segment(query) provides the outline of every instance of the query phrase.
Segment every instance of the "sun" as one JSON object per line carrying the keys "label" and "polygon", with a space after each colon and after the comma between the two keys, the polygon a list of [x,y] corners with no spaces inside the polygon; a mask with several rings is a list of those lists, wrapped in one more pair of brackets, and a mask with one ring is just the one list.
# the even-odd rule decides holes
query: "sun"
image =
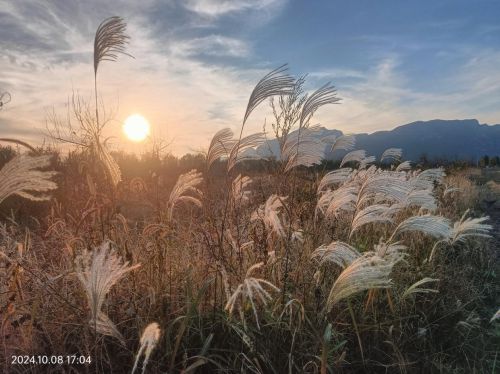
{"label": "sun", "polygon": [[146,118],[138,114],[134,114],[126,118],[123,125],[123,130],[126,136],[131,140],[137,142],[143,141],[149,136],[150,132],[150,125]]}

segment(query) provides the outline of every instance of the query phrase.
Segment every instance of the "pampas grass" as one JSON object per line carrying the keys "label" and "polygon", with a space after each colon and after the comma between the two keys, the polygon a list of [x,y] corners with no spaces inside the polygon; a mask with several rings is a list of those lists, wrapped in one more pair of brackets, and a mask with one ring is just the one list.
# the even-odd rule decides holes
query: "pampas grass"
{"label": "pampas grass", "polygon": [[50,156],[38,156],[20,155],[9,161],[0,171],[0,203],[10,196],[16,195],[32,201],[40,201],[49,200],[50,196],[43,194],[46,192],[57,189],[57,184],[50,179],[57,173],[50,171],[41,171],[37,169],[49,167],[50,163]]}
{"label": "pampas grass", "polygon": [[364,150],[356,150],[348,153],[344,156],[340,164],[341,169],[346,163],[353,162],[361,162],[365,157],[366,159],[366,151]]}
{"label": "pampas grass", "polygon": [[351,225],[351,235],[358,230],[363,226],[372,223],[393,223],[392,211],[390,206],[378,204],[373,204],[375,205],[370,205],[356,212]]}
{"label": "pampas grass", "polygon": [[326,307],[329,312],[334,306],[342,300],[350,297],[360,292],[372,289],[390,288],[392,284],[390,277],[392,269],[399,259],[395,260],[388,260],[371,253],[368,253],[355,260],[346,268],[342,272],[331,287],[327,301]]}
{"label": "pampas grass", "polygon": [[429,283],[438,282],[439,280],[440,279],[428,278],[430,277],[426,277],[416,282],[406,289],[402,296],[403,299],[408,297],[417,293],[438,293],[439,291],[435,289],[427,288],[421,288],[422,285]]}
{"label": "pampas grass", "polygon": [[438,239],[449,238],[451,227],[451,223],[449,219],[445,217],[427,214],[427,215],[409,217],[398,225],[394,231],[392,237],[395,237],[399,234],[410,231],[417,231]]}
{"label": "pampas grass", "polygon": [[316,110],[325,105],[337,103],[341,100],[336,96],[336,91],[334,87],[329,83],[327,83],[321,87],[311,94],[303,104],[299,122],[299,128],[307,127],[309,121],[314,114]]}
{"label": "pampas grass", "polygon": [[231,194],[234,207],[240,207],[249,203],[250,201],[250,196],[252,192],[249,187],[252,183],[252,179],[250,177],[239,174],[233,181],[232,184]]}
{"label": "pampas grass", "polygon": [[140,357],[144,354],[144,360],[142,366],[142,373],[145,373],[146,367],[150,356],[152,352],[158,343],[160,338],[161,332],[159,325],[155,322],[148,325],[144,330],[141,336],[140,341],[140,346],[136,356],[133,368],[131,373],[133,374],[137,368]]}
{"label": "pampas grass", "polygon": [[283,204],[287,197],[277,195],[273,194],[266,200],[265,204],[262,204],[257,210],[252,213],[251,220],[253,221],[257,220],[261,220],[264,224],[270,235],[275,234],[279,237],[282,238],[286,236],[285,229],[283,225],[281,216],[282,212]]}
{"label": "pampas grass", "polygon": [[321,161],[324,157],[324,151],[325,145],[316,135],[320,129],[316,127],[301,130],[289,135],[283,147],[281,157],[285,164],[284,172],[286,173],[298,166],[310,166],[321,163]]}
{"label": "pampas grass", "polygon": [[380,159],[381,162],[388,160],[398,161],[401,159],[402,155],[403,152],[401,148],[387,148],[383,153]]}
{"label": "pampas grass", "polygon": [[[244,313],[245,302],[249,302],[254,315],[257,327],[260,329],[258,314],[256,307],[256,305],[259,301],[263,306],[267,306],[267,303],[272,300],[271,291],[280,292],[279,288],[270,282],[264,279],[251,277],[252,273],[264,266],[263,262],[252,265],[247,271],[244,281],[240,284],[229,298],[226,304],[225,309],[231,316],[235,308],[238,308],[242,317]],[[267,287],[270,291],[266,290]]]}
{"label": "pampas grass", "polygon": [[331,152],[333,152],[339,150],[349,151],[353,149],[355,147],[356,143],[356,137],[353,135],[341,135],[334,140],[331,147]]}
{"label": "pampas grass", "polygon": [[317,189],[317,193],[319,194],[326,189],[345,182],[352,176],[352,169],[348,168],[340,168],[342,169],[337,169],[330,172],[324,175],[319,184]]}
{"label": "pampas grass", "polygon": [[201,208],[202,204],[201,198],[203,194],[202,191],[197,188],[199,184],[203,181],[201,174],[195,170],[191,170],[191,171],[180,176],[170,194],[168,202],[167,217],[170,222],[173,218],[174,207],[181,203],[191,203]]}
{"label": "pampas grass", "polygon": [[126,44],[128,43],[129,37],[126,33],[126,24],[121,17],[114,16],[106,19],[99,25],[94,38],[94,71],[97,76],[98,65],[103,61],[116,61],[119,54],[127,55],[131,57],[125,50]]}
{"label": "pampas grass", "polygon": [[315,249],[311,256],[311,258],[320,260],[320,264],[324,264],[326,262],[335,264],[342,268],[344,268],[350,265],[357,259],[361,257],[361,255],[357,249],[346,243],[338,241],[335,241],[327,245],[323,245]]}
{"label": "pampas grass", "polygon": [[273,96],[284,96],[292,94],[295,84],[295,79],[291,76],[287,74],[287,65],[283,65],[265,75],[257,84],[251,94],[247,106],[243,120],[243,125],[245,124],[248,118],[254,109],[265,100]]}
{"label": "pampas grass", "polygon": [[86,250],[77,258],[75,269],[78,278],[86,293],[91,313],[89,324],[98,333],[115,337],[124,345],[123,338],[109,318],[102,310],[107,295],[113,286],[127,273],[139,267],[140,263],[129,267],[128,262],[123,263],[122,260],[111,247],[111,242],[105,242],[99,247],[90,252]]}
{"label": "pampas grass", "polygon": [[467,238],[476,237],[489,238],[491,237],[490,233],[494,227],[489,224],[485,224],[484,222],[489,220],[489,217],[467,218],[469,211],[467,210],[458,222],[455,222],[453,227],[448,235],[448,239],[451,244],[454,244],[460,242],[464,242]]}
{"label": "pampas grass", "polygon": [[228,173],[239,163],[246,160],[254,160],[262,157],[258,154],[257,155],[255,148],[262,144],[265,139],[263,133],[255,133],[240,139],[239,141],[235,142],[229,153],[227,165],[227,169]]}
{"label": "pampas grass", "polygon": [[223,129],[218,131],[213,137],[210,143],[206,158],[207,166],[208,171],[214,163],[222,157],[228,157],[229,153],[236,142],[233,138],[233,134],[232,130],[228,128]]}

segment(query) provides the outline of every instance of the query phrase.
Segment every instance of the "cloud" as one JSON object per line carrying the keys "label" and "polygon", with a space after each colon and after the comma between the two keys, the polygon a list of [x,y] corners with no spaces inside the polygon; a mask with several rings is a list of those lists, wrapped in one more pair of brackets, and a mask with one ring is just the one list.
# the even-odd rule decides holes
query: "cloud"
{"label": "cloud", "polygon": [[283,0],[186,0],[183,5],[189,10],[204,16],[213,17],[218,17],[233,13],[237,13],[250,10],[255,11],[273,10],[283,4]]}
{"label": "cloud", "polygon": [[[21,0],[3,5],[0,11],[0,72],[0,92],[9,91],[13,99],[0,113],[0,130],[4,133],[31,141],[42,141],[47,111],[53,108],[61,115],[66,115],[68,98],[76,91],[89,101],[93,101],[93,76],[92,57],[94,32],[101,20],[119,10],[126,20],[131,38],[127,51],[135,57],[120,56],[117,62],[103,62],[98,77],[99,94],[108,109],[114,113],[114,119],[108,126],[108,135],[118,136],[117,145],[131,149],[129,143],[121,137],[120,124],[128,115],[139,112],[151,121],[153,132],[175,140],[171,149],[177,154],[207,146],[212,135],[223,127],[239,128],[248,98],[256,82],[280,63],[263,59],[260,44],[277,25],[248,22],[253,17],[267,21],[279,16],[285,0],[217,2],[211,1],[166,2],[149,0],[106,3],[95,0],[84,2],[47,2],[42,6],[30,1]],[[337,128],[346,132],[369,132],[385,129],[416,120],[438,118],[478,118],[481,122],[497,123],[500,114],[496,100],[500,95],[500,74],[496,71],[500,60],[500,50],[475,46],[441,50],[440,57],[455,61],[430,82],[415,73],[415,53],[420,53],[418,64],[430,57],[424,43],[407,42],[413,47],[397,50],[382,47],[391,39],[386,34],[376,51],[368,49],[365,64],[341,65],[322,56],[318,63],[315,55],[297,57],[298,64],[309,74],[307,81],[312,90],[331,80],[336,85],[342,104],[320,109],[314,119],[330,128]],[[271,114],[267,104],[251,115],[245,133],[259,131]],[[296,61],[290,61],[293,69]]]}
{"label": "cloud", "polygon": [[[405,65],[400,56],[393,55],[382,60],[373,68],[365,72],[348,71],[344,73],[334,70],[331,77],[320,72],[319,76],[329,78],[336,76],[342,83],[337,85],[342,101],[340,105],[322,108],[315,118],[325,126],[352,133],[367,132],[393,128],[400,125],[418,120],[478,118],[480,121],[492,124],[497,123],[500,116],[500,109],[498,109],[498,99],[500,95],[500,75],[495,67],[500,63],[500,51],[491,51],[484,52],[474,49],[467,52],[466,62],[442,77],[437,89],[416,88],[412,86],[412,79],[405,71]],[[353,80],[341,81],[346,77],[357,77]],[[317,76],[313,72],[312,77]]]}
{"label": "cloud", "polygon": [[183,56],[191,56],[204,55],[222,57],[243,57],[248,56],[250,52],[248,44],[244,41],[238,39],[217,35],[212,35],[204,37],[177,41],[170,46],[170,49],[174,55]]}
{"label": "cloud", "polygon": [[[205,146],[210,136],[221,127],[238,125],[253,84],[269,69],[249,69],[232,66],[225,61],[206,60],[206,57],[251,58],[251,47],[244,40],[217,34],[197,36],[185,35],[183,25],[172,24],[170,32],[157,33],[158,18],[151,18],[159,3],[145,1],[150,11],[135,12],[135,2],[124,2],[123,10],[134,15],[128,18],[128,29],[131,39],[128,50],[136,59],[120,56],[115,63],[104,62],[100,67],[98,78],[99,93],[108,107],[115,108],[115,120],[108,125],[110,135],[121,134],[120,121],[133,112],[142,112],[152,123],[154,133],[177,139],[172,151],[180,154],[194,146]],[[53,109],[62,117],[66,116],[68,99],[74,91],[92,103],[93,89],[92,50],[93,34],[102,15],[94,15],[98,3],[41,7],[31,7],[29,2],[22,1],[1,11],[9,18],[22,33],[16,34],[19,40],[9,37],[0,40],[3,51],[0,61],[0,89],[12,92],[12,101],[7,109],[0,113],[0,126],[11,135],[41,141],[48,112]],[[110,7],[103,5],[102,14],[112,14]]]}

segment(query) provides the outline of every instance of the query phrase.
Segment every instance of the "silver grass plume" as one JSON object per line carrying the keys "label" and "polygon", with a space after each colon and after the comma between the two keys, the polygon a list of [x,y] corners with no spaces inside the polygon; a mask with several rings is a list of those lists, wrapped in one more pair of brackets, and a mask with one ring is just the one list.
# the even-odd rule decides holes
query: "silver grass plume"
{"label": "silver grass plume", "polygon": [[169,222],[172,220],[174,208],[180,203],[191,203],[201,208],[202,204],[201,200],[203,193],[196,187],[203,181],[202,174],[193,169],[187,173],[180,175],[169,196],[167,214]]}
{"label": "silver grass plume", "polygon": [[403,253],[407,248],[407,246],[400,243],[401,242],[391,243],[387,243],[380,240],[380,242],[374,246],[374,253],[382,258],[389,258],[396,259],[400,258]]}
{"label": "silver grass plume", "polygon": [[350,168],[340,168],[342,169],[337,169],[326,174],[324,176],[321,180],[318,186],[317,192],[318,194],[325,190],[328,187],[343,183],[347,181],[352,175],[353,170]]}
{"label": "silver grass plume", "polygon": [[413,216],[406,219],[399,224],[394,231],[391,237],[392,238],[401,233],[411,231],[417,231],[439,239],[446,239],[450,237],[451,227],[451,223],[449,219],[445,217],[426,214],[421,216]]}
{"label": "silver grass plume", "polygon": [[295,86],[295,79],[286,73],[288,69],[286,64],[281,66],[265,75],[257,84],[253,90],[250,96],[245,113],[243,121],[243,126],[252,112],[260,103],[273,96],[285,96],[293,94],[293,90]]}
{"label": "silver grass plume", "polygon": [[94,71],[96,76],[100,61],[116,61],[119,53],[133,57],[124,51],[130,37],[126,33],[126,24],[121,17],[114,16],[106,19],[99,25],[95,35],[94,44]]}
{"label": "silver grass plume", "polygon": [[351,162],[359,162],[365,158],[366,158],[366,151],[364,150],[356,150],[348,153],[344,156],[341,162],[340,167],[341,169],[346,163]]}
{"label": "silver grass plume", "polygon": [[410,161],[405,161],[401,163],[396,167],[396,171],[398,172],[402,171],[409,170],[413,167],[412,166]]}
{"label": "silver grass plume", "polygon": [[435,289],[427,288],[423,288],[419,287],[421,286],[428,283],[437,282],[440,280],[439,279],[429,278],[430,277],[426,277],[416,282],[406,289],[402,296],[403,299],[411,295],[418,293],[438,293],[439,291]]}
{"label": "silver grass plume", "polygon": [[311,94],[304,103],[302,107],[299,124],[299,128],[306,127],[308,122],[314,114],[316,110],[322,106],[329,104],[333,104],[339,102],[340,100],[336,95],[336,91],[334,87],[331,83],[327,83],[321,87]]}
{"label": "silver grass plume", "polygon": [[123,338],[114,325],[102,310],[105,299],[111,288],[127,273],[139,267],[140,263],[130,267],[127,262],[123,263],[122,260],[111,247],[110,242],[104,242],[100,247],[96,248],[91,252],[85,250],[81,255],[77,257],[75,266],[76,274],[82,285],[86,293],[91,313],[91,317],[89,323],[99,333],[112,336],[118,339],[123,343]]}
{"label": "silver grass plume", "polygon": [[255,148],[262,144],[265,139],[263,133],[255,133],[242,138],[238,141],[234,143],[229,153],[227,167],[228,173],[232,170],[236,164],[246,160],[257,159],[262,157],[256,153]]}
{"label": "silver grass plume", "polygon": [[350,265],[357,259],[361,257],[361,254],[353,247],[346,243],[339,241],[334,241],[327,245],[323,245],[315,249],[310,258],[317,259],[320,261],[320,265],[326,262],[335,264],[342,268],[344,268]]}
{"label": "silver grass plume", "polygon": [[449,236],[449,240],[452,245],[458,242],[464,242],[467,238],[472,237],[480,237],[489,238],[491,237],[490,232],[494,226],[487,224],[482,223],[490,219],[486,216],[477,218],[466,218],[470,210],[467,210],[463,215],[459,221],[455,222],[453,227],[450,232]]}
{"label": "silver grass plume", "polygon": [[375,156],[368,156],[364,158],[359,162],[358,170],[359,169],[364,169],[370,164],[375,162],[376,160]]}
{"label": "silver grass plume", "polygon": [[330,218],[336,217],[339,211],[343,211],[352,212],[356,210],[356,202],[358,198],[358,187],[346,184],[335,190],[330,190],[323,194],[321,196],[318,200],[316,208],[316,213],[321,212],[325,217]]}
{"label": "silver grass plume", "polygon": [[137,353],[132,371],[131,373],[133,374],[137,368],[140,357],[144,354],[144,359],[142,367],[142,373],[144,373],[151,354],[160,339],[161,331],[158,324],[154,322],[148,325],[144,330],[141,336],[140,341],[140,347]]}
{"label": "silver grass plume", "polygon": [[39,201],[48,200],[50,197],[42,193],[57,189],[57,184],[50,180],[57,172],[52,171],[41,171],[36,169],[48,167],[50,163],[50,156],[46,155],[40,156],[31,156],[23,154],[15,157],[6,164],[0,170],[0,204],[8,197],[12,195],[16,195],[34,201]]}
{"label": "silver grass plume", "polygon": [[424,189],[426,190],[415,190],[409,193],[406,200],[405,205],[408,206],[417,206],[430,212],[434,212],[437,208],[437,203],[432,190]]}
{"label": "silver grass plume", "polygon": [[233,132],[230,128],[225,128],[218,131],[213,137],[211,141],[207,154],[206,163],[207,161],[207,171],[212,166],[214,162],[218,160],[222,157],[228,157],[230,152],[232,148],[236,142],[233,138]]}
{"label": "silver grass plume", "polygon": [[93,141],[98,158],[102,163],[110,178],[113,185],[116,186],[121,180],[121,174],[119,166],[109,152],[105,143],[100,143],[99,135],[102,128],[99,119],[97,84],[97,73],[100,62],[105,61],[116,61],[119,54],[127,55],[133,57],[124,51],[130,37],[126,33],[126,24],[121,17],[114,16],[106,19],[99,25],[94,38],[94,78],[95,100],[96,126],[91,126],[89,130],[95,138]]}
{"label": "silver grass plume", "polygon": [[401,159],[402,155],[403,152],[401,148],[387,148],[383,153],[380,159],[381,162],[388,159],[391,160],[398,161]]}
{"label": "silver grass plume", "polygon": [[[270,282],[264,279],[251,277],[252,272],[262,267],[265,263],[262,262],[255,264],[248,269],[244,280],[237,288],[228,300],[225,306],[225,309],[231,316],[235,308],[238,308],[242,317],[245,306],[245,302],[249,302],[251,306],[256,322],[258,328],[260,329],[256,303],[260,301],[265,307],[269,301],[272,300],[271,291],[280,292],[279,288]],[[266,286],[270,291],[266,290]]]}
{"label": "silver grass plume", "polygon": [[246,204],[250,201],[251,190],[248,188],[252,181],[250,177],[239,174],[232,182],[232,188],[231,193],[235,208],[236,207],[240,207]]}
{"label": "silver grass plume", "polygon": [[411,179],[413,187],[416,189],[433,189],[436,185],[441,184],[444,177],[445,177],[445,171],[441,168],[434,168],[432,169],[428,169],[424,171],[417,174],[416,177]]}
{"label": "silver grass plume", "polygon": [[29,144],[23,141],[17,139],[11,138],[0,138],[0,142],[7,142],[16,144],[21,145],[32,151],[34,154],[38,153],[36,149],[34,148]]}
{"label": "silver grass plume", "polygon": [[324,151],[325,145],[316,135],[320,128],[316,126],[300,130],[293,133],[288,136],[284,145],[281,157],[286,163],[284,171],[287,172],[296,167],[301,165],[304,166],[310,166],[321,163],[321,161],[324,157]]}
{"label": "silver grass plume", "polygon": [[96,144],[97,148],[97,155],[99,159],[103,165],[113,185],[115,186],[122,180],[121,173],[119,166],[114,159],[107,148],[107,144],[100,144]]}
{"label": "silver grass plume", "polygon": [[352,150],[355,146],[356,142],[356,137],[353,135],[342,135],[337,138],[336,138],[331,147],[331,152],[333,152],[339,150],[343,150],[348,151]]}
{"label": "silver grass plume", "polygon": [[360,194],[365,199],[371,198],[377,195],[382,195],[386,201],[393,202],[405,202],[412,190],[412,186],[404,179],[395,176],[391,176],[386,172],[382,172],[369,175],[363,183],[360,190]]}
{"label": "silver grass plume", "polygon": [[350,236],[361,227],[367,224],[374,223],[393,223],[392,211],[390,206],[378,204],[373,204],[375,205],[370,205],[356,212],[351,225],[351,231]]}
{"label": "silver grass plume", "polygon": [[331,310],[333,306],[342,300],[363,291],[373,289],[389,288],[393,285],[390,277],[391,271],[398,260],[390,260],[382,258],[373,253],[367,253],[355,260],[346,268],[341,273],[332,286],[327,301],[327,311]]}
{"label": "silver grass plume", "polygon": [[283,202],[288,198],[274,194],[266,200],[265,204],[262,204],[257,210],[252,213],[251,218],[252,221],[258,220],[262,220],[266,228],[269,232],[269,236],[273,233],[282,238],[286,236],[285,230],[280,217],[282,210],[283,206]]}

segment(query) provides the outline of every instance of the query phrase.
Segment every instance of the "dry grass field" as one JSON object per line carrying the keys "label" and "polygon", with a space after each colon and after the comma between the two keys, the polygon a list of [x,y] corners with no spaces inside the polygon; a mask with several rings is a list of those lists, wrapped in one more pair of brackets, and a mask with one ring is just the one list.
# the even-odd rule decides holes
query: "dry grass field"
{"label": "dry grass field", "polygon": [[[308,96],[302,90],[302,80],[293,79],[282,66],[263,77],[253,90],[239,130],[222,129],[208,142],[206,154],[176,159],[153,150],[142,157],[110,152],[102,132],[106,122],[101,111],[75,97],[72,105],[74,147],[65,155],[54,149],[33,149],[16,139],[16,150],[2,147],[0,177],[0,366],[5,373],[490,373],[498,372],[500,333],[498,320],[499,260],[498,170],[421,168],[403,159],[404,150],[390,148],[378,159],[357,148],[351,135],[318,140],[312,121],[315,111],[338,100],[333,87],[327,84]],[[279,138],[280,158],[264,160],[254,149],[265,141],[263,134],[248,134],[244,124],[257,106],[270,104],[275,112],[271,131]],[[115,18],[102,25],[95,39],[96,104],[98,63],[124,52],[123,23]],[[342,152],[338,168],[327,169],[322,159],[325,147]],[[54,127],[54,139],[64,140],[64,123]]]}

